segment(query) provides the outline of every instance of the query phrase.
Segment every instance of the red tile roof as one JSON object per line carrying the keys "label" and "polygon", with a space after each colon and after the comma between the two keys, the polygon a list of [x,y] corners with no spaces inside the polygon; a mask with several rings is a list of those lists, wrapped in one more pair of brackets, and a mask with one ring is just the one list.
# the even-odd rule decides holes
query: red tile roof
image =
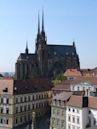
{"label": "red tile roof", "polygon": [[70,83],[75,84],[82,82],[88,82],[92,84],[93,85],[97,85],[97,77],[79,77],[77,78],[71,81],[73,82]]}
{"label": "red tile roof", "polygon": [[15,80],[14,83],[14,94],[24,94],[36,92],[41,92],[51,90],[51,89],[53,86],[53,85],[50,80],[46,79],[35,79],[33,80]]}
{"label": "red tile roof", "polygon": [[[97,109],[97,97],[89,96],[89,97],[74,95],[72,95],[67,103],[67,106],[78,107],[82,108],[85,106],[83,105],[86,105],[87,102],[87,106],[84,107],[86,107],[90,108]],[[85,101],[83,100],[88,99]]]}
{"label": "red tile roof", "polygon": [[90,96],[88,99],[89,99],[88,107],[92,108],[97,109],[97,97]]}
{"label": "red tile roof", "polygon": [[67,102],[67,106],[78,107],[83,107],[83,96],[79,96],[73,95],[69,98],[71,99]]}
{"label": "red tile roof", "polygon": [[71,80],[66,80],[64,81],[63,81],[59,84],[58,84],[51,89],[53,90],[70,90],[70,88]]}
{"label": "red tile roof", "polygon": [[76,69],[67,69],[65,73],[64,72],[64,76],[68,76],[77,77],[82,76],[81,72]]}
{"label": "red tile roof", "polygon": [[20,80],[6,79],[0,79],[0,93],[3,93],[4,95],[3,90],[6,88],[8,88],[8,93],[5,94],[24,94],[36,92],[39,92],[51,90],[51,89],[53,86],[53,85],[50,80],[46,79],[40,79],[26,80]]}
{"label": "red tile roof", "polygon": [[53,97],[53,99],[64,101],[67,101],[73,93],[71,92],[62,92],[58,94]]}

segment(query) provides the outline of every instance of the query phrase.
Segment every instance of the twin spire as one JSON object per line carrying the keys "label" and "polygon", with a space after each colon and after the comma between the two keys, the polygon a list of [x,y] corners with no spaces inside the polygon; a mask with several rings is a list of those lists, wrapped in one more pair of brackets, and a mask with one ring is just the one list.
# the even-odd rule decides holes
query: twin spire
{"label": "twin spire", "polygon": [[[45,36],[44,25],[44,12],[42,8],[42,28],[41,33],[40,30],[40,16],[38,12],[38,35],[40,35],[40,33],[42,34]],[[28,41],[26,41],[26,46],[25,53],[28,54],[29,52],[28,45]]]}
{"label": "twin spire", "polygon": [[[44,32],[44,11],[42,9],[42,31],[41,32]],[[39,12],[38,15],[38,34],[40,34],[40,17]]]}

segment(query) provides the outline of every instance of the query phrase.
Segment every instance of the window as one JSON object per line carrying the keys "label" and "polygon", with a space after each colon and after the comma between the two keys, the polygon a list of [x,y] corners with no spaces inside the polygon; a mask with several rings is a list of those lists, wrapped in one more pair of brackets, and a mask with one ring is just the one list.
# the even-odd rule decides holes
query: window
{"label": "window", "polygon": [[91,114],[91,111],[89,109],[89,114]]}
{"label": "window", "polygon": [[71,121],[71,117],[69,115],[68,117],[68,121]]}
{"label": "window", "polygon": [[10,120],[6,119],[6,123],[8,126],[9,121]]}
{"label": "window", "polygon": [[34,94],[32,97],[32,100],[34,100]]}
{"label": "window", "polygon": [[53,109],[53,114],[55,114],[55,109]]}
{"label": "window", "polygon": [[59,115],[60,114],[60,110],[58,109],[57,111],[57,115]]}
{"label": "window", "polygon": [[2,124],[3,123],[3,119],[1,117],[0,123]]}
{"label": "window", "polygon": [[65,125],[65,122],[63,120],[62,122],[62,127],[66,126]]}
{"label": "window", "polygon": [[72,126],[68,125],[68,129],[71,129],[71,127]]}
{"label": "window", "polygon": [[18,103],[18,98],[16,98],[16,103]]}
{"label": "window", "polygon": [[25,96],[24,99],[25,103],[27,100],[27,98]]}
{"label": "window", "polygon": [[79,116],[77,119],[77,124],[81,123],[79,121]]}
{"label": "window", "polygon": [[3,98],[1,98],[1,104],[3,104]]}
{"label": "window", "polygon": [[70,111],[70,107],[68,110]]}
{"label": "window", "polygon": [[6,88],[2,91],[4,92],[8,92],[8,88]]}
{"label": "window", "polygon": [[94,117],[94,125],[96,125],[96,119]]}
{"label": "window", "polygon": [[18,119],[16,117],[15,123],[17,124],[18,123]]}
{"label": "window", "polygon": [[30,101],[30,96],[28,96],[28,101]]}
{"label": "window", "polygon": [[30,105],[28,105],[28,110],[30,110]]}
{"label": "window", "polygon": [[75,126],[72,126],[72,129],[75,129]]}
{"label": "window", "polygon": [[22,122],[22,117],[20,117],[20,122]]}
{"label": "window", "polygon": [[61,101],[59,99],[59,106],[61,106]]}
{"label": "window", "polygon": [[16,107],[16,113],[18,113],[18,107]]}
{"label": "window", "polygon": [[78,92],[79,91],[79,87],[77,87]]}
{"label": "window", "polygon": [[72,122],[75,123],[75,117],[73,115],[72,120]]}
{"label": "window", "polygon": [[32,109],[34,109],[34,104],[32,104]]}
{"label": "window", "polygon": [[24,107],[24,111],[26,111],[26,104]]}
{"label": "window", "polygon": [[6,103],[9,104],[9,99],[7,97]]}
{"label": "window", "polygon": [[74,52],[72,52],[72,55],[74,55]]}
{"label": "window", "polygon": [[20,112],[24,111],[21,109],[23,109],[21,105],[20,108]]}
{"label": "window", "polygon": [[85,87],[83,87],[83,91],[85,91]]}
{"label": "window", "polygon": [[75,109],[73,109],[73,112],[75,112]]}
{"label": "window", "polygon": [[77,108],[77,113],[79,113],[79,110]]}
{"label": "window", "polygon": [[64,111],[62,111],[62,116],[64,116]]}
{"label": "window", "polygon": [[1,108],[1,113],[3,113],[3,108]]}
{"label": "window", "polygon": [[9,114],[9,110],[10,109],[6,108],[6,114]]}
{"label": "window", "polygon": [[21,102],[23,102],[23,98],[21,96],[20,101]]}

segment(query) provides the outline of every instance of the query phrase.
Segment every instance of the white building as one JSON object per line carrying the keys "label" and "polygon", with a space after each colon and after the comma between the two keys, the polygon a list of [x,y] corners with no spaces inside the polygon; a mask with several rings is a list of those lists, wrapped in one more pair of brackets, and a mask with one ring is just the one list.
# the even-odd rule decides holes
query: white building
{"label": "white building", "polygon": [[84,91],[85,94],[83,95],[87,96],[94,95],[94,97],[97,93],[96,94],[97,90],[97,77],[82,77],[78,78],[72,81],[70,86],[70,90],[73,91]]}
{"label": "white building", "polygon": [[88,98],[87,97],[79,96],[72,95],[70,99],[67,104],[66,116],[66,120],[67,124],[66,125],[66,129],[85,129],[88,122],[88,117],[87,116],[88,112],[87,114],[88,110],[88,107],[87,109],[88,105]]}
{"label": "white building", "polygon": [[66,117],[66,129],[88,129],[90,127],[95,127],[97,124],[97,106],[96,101],[97,103],[97,97],[92,97],[78,96],[72,95],[70,99],[67,104]]}

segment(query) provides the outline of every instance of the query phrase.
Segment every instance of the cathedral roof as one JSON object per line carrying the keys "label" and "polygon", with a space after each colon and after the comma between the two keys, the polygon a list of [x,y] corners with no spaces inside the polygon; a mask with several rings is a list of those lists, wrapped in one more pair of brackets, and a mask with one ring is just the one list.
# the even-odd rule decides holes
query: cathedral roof
{"label": "cathedral roof", "polygon": [[25,59],[24,60],[26,59],[33,60],[36,58],[36,54],[29,53],[29,54],[24,53],[20,53],[20,55],[18,59],[19,60]]}
{"label": "cathedral roof", "polygon": [[67,55],[74,53],[76,53],[76,48],[72,45],[47,45],[48,53],[50,55],[64,56]]}

